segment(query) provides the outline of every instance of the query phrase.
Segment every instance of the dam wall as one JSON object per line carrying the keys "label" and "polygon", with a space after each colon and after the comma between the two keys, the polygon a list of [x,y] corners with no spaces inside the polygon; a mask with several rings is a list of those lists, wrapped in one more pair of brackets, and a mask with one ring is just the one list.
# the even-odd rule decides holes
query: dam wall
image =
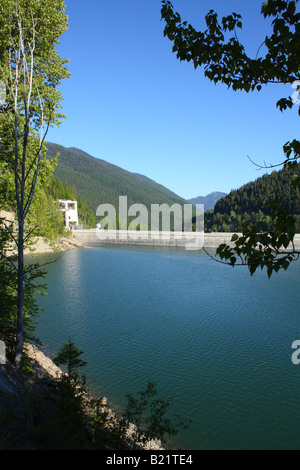
{"label": "dam wall", "polygon": [[[195,250],[203,248],[217,248],[221,243],[230,244],[233,233],[221,232],[206,233],[200,232],[176,232],[168,231],[153,232],[155,231],[105,230],[92,229],[88,230],[73,230],[73,237],[84,245],[89,246],[114,245],[121,245],[169,247],[184,247],[190,250]],[[294,240],[296,249],[300,250],[300,234],[297,234]]]}

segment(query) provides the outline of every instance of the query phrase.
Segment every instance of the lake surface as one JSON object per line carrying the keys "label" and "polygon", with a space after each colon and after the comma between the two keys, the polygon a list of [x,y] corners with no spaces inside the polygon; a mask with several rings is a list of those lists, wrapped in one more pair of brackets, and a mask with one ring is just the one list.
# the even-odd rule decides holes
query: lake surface
{"label": "lake surface", "polygon": [[109,247],[105,246],[40,256],[40,262],[48,262],[59,257],[56,263],[47,266],[48,296],[38,297],[45,311],[39,321],[36,333],[50,355],[55,355],[61,346],[71,338],[84,352],[83,359],[89,362],[82,371],[86,376],[90,390],[101,396],[106,395],[111,406],[121,410],[126,403],[125,393],[142,391],[149,381],[155,382],[161,398],[175,398],[171,410],[193,420],[188,429],[179,433],[169,445],[185,449],[300,449],[300,366],[292,363],[292,341],[300,339],[300,262],[292,264],[287,272],[277,273],[269,281],[265,272],[258,271],[252,278],[246,268],[225,266],[212,260],[204,253],[171,248]]}

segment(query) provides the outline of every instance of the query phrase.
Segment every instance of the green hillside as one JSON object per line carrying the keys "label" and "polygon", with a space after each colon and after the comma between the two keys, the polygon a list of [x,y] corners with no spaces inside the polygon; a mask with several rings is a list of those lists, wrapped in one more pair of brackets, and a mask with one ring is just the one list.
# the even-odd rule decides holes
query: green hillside
{"label": "green hillside", "polygon": [[93,157],[81,150],[74,148],[66,148],[60,145],[52,143],[46,143],[48,149],[47,156],[53,159],[59,151],[59,155],[58,163],[54,174],[60,181],[71,186],[75,195],[80,194],[81,198],[86,201],[91,208],[95,211],[99,204],[109,203],[117,208],[119,203],[119,196],[128,196],[128,206],[137,203],[144,204],[149,210],[151,204],[161,204],[165,203],[171,205],[175,203],[184,204],[188,203],[183,199],[163,186],[144,176],[129,172],[119,167],[100,159]]}
{"label": "green hillside", "polygon": [[256,180],[245,185],[238,189],[232,191],[226,196],[218,200],[213,210],[205,212],[205,231],[240,231],[243,221],[248,220],[254,223],[262,230],[267,230],[271,229],[270,209],[262,207],[266,201],[274,201],[278,202],[292,214],[294,215],[296,228],[297,232],[300,232],[300,197],[299,188],[295,187],[293,183],[293,175],[300,175],[300,163],[296,168],[291,169],[285,168],[279,171],[274,171],[270,174],[266,174]]}

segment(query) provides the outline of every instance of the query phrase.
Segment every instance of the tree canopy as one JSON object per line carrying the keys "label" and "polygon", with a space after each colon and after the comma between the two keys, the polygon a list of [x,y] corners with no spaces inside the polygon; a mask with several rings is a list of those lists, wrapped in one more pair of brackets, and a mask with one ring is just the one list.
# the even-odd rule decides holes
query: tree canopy
{"label": "tree canopy", "polygon": [[[49,165],[45,158],[45,137],[50,126],[58,125],[64,116],[60,113],[62,97],[58,87],[62,80],[69,77],[69,73],[65,65],[68,61],[61,58],[55,49],[60,37],[67,28],[67,17],[65,13],[65,5],[63,0],[1,0],[0,5],[0,81],[5,89],[5,99],[1,98],[0,119],[0,163],[3,176],[1,183],[14,182],[14,191],[11,191],[11,203],[15,210],[17,222],[17,231],[15,235],[7,224],[5,226],[17,248],[16,270],[17,274],[17,302],[16,351],[15,364],[20,367],[23,351],[24,323],[24,281],[25,277],[24,260],[24,246],[28,241],[34,229],[26,221],[33,202],[35,192],[39,184],[39,177],[44,178],[48,171]],[[2,251],[2,262],[7,261]],[[9,267],[15,266],[13,262],[9,260]],[[1,188],[2,194],[5,189],[5,184]]]}
{"label": "tree canopy", "polygon": [[241,232],[243,223],[253,223],[260,231],[273,229],[271,216],[273,208],[268,205],[268,201],[275,201],[285,207],[294,218],[295,228],[296,232],[300,234],[300,191],[298,186],[293,184],[294,178],[300,176],[300,163],[298,163],[298,168],[291,168],[285,167],[278,171],[273,170],[270,174],[265,174],[254,181],[246,184],[237,189],[231,190],[229,194],[218,200],[213,210],[205,211],[205,232]]}
{"label": "tree canopy", "polygon": [[[270,0],[262,4],[261,13],[263,17],[272,19],[272,34],[266,36],[258,46],[255,57],[248,56],[244,46],[239,40],[237,32],[243,27],[242,16],[234,12],[220,20],[216,11],[210,10],[205,17],[206,27],[205,31],[198,31],[186,21],[182,21],[180,14],[174,11],[172,3],[168,0],[162,0],[161,14],[165,24],[164,35],[173,42],[173,51],[181,61],[193,62],[195,69],[203,67],[205,76],[216,84],[220,82],[235,91],[240,90],[248,92],[256,90],[260,91],[266,84],[288,84],[291,91],[293,85],[298,93],[300,89],[300,16],[298,1]],[[254,225],[245,225],[242,229],[242,238],[235,234],[232,241],[234,246],[223,245],[217,249],[218,256],[233,266],[237,264],[237,259],[241,259],[241,264],[248,266],[252,275],[257,268],[267,266],[268,275],[282,267],[286,269],[291,261],[298,259],[299,255],[293,244],[295,226],[289,212],[279,204],[270,202],[272,206],[272,230],[262,232]],[[283,166],[298,170],[297,162],[300,157],[300,141],[296,139],[283,144]],[[294,103],[293,96],[286,96],[277,101],[276,105],[281,112],[292,108]],[[292,181],[299,187],[300,179],[298,173]],[[287,253],[286,249],[292,243],[292,250]],[[300,117],[300,106],[298,111]]]}

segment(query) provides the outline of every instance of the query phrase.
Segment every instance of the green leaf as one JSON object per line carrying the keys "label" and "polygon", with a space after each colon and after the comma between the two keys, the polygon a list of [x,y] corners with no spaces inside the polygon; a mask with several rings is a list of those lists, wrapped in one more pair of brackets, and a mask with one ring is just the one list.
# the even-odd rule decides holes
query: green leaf
{"label": "green leaf", "polygon": [[256,270],[258,265],[253,263],[254,264],[250,264],[248,265],[251,276],[255,273]]}
{"label": "green leaf", "polygon": [[236,262],[236,258],[237,257],[233,256],[230,258],[230,262],[232,266],[234,266]]}

